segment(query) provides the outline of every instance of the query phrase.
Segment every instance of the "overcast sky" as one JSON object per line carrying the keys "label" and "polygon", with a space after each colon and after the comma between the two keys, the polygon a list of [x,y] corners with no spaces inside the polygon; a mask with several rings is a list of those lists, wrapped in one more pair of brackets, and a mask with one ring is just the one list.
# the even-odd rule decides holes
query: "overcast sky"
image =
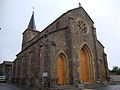
{"label": "overcast sky", "polygon": [[0,34],[0,63],[1,63],[5,60],[9,61],[13,61],[16,57],[16,54],[20,52],[21,51],[22,37],[22,33],[27,27],[33,10],[32,8],[34,5],[35,9],[35,17],[37,30],[41,31],[42,30],[57,18],[62,14],[71,9],[78,7],[80,5],[77,3],[81,3],[82,6],[93,20],[95,22],[94,26],[96,27],[97,35],[98,40],[105,46],[105,51],[107,54],[108,62],[110,70],[113,66],[120,66],[120,59],[119,61],[120,56],[120,52],[119,48],[120,44],[120,1],[118,0],[0,0],[0,29],[1,27]]}

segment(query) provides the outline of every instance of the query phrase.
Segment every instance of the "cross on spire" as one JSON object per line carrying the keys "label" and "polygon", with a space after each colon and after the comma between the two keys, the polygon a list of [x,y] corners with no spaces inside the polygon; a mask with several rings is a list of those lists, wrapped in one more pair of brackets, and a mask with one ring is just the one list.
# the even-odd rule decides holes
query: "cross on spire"
{"label": "cross on spire", "polygon": [[79,7],[81,7],[81,3],[79,3]]}
{"label": "cross on spire", "polygon": [[35,7],[33,5],[32,9],[33,7],[33,12],[34,14]]}

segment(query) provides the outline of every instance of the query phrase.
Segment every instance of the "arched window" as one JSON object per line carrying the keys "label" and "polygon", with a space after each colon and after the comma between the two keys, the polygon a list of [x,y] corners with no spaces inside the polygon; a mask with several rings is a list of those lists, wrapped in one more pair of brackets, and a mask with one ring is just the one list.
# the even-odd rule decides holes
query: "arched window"
{"label": "arched window", "polygon": [[103,59],[99,59],[98,61],[99,71],[99,77],[100,79],[104,79],[105,77],[105,71],[104,64],[102,60]]}

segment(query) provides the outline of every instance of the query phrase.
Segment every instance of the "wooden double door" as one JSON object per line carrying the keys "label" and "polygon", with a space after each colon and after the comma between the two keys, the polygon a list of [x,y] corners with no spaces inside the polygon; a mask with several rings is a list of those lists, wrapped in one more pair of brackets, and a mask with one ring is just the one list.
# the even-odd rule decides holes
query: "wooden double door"
{"label": "wooden double door", "polygon": [[64,56],[58,56],[57,59],[57,63],[56,67],[57,71],[56,69],[57,79],[57,84],[64,84],[65,82],[65,61],[63,57]]}

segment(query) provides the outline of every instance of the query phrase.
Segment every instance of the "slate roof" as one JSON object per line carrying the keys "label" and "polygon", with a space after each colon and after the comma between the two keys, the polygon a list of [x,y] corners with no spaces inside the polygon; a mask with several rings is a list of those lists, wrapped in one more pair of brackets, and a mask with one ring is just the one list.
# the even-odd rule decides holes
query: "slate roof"
{"label": "slate roof", "polygon": [[36,31],[36,28],[34,16],[34,12],[33,12],[28,26],[27,29],[34,30]]}

